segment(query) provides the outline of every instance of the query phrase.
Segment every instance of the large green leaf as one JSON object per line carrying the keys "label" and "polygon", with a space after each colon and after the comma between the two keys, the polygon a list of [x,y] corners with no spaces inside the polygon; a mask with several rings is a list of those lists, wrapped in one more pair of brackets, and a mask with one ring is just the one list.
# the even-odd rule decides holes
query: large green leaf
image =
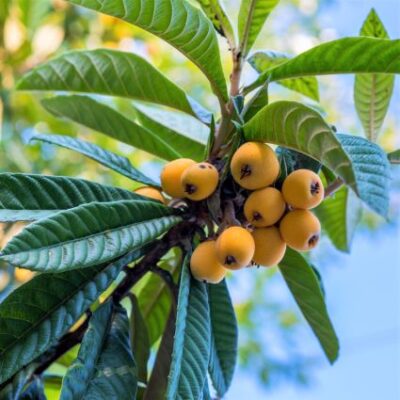
{"label": "large green leaf", "polygon": [[149,63],[137,55],[113,50],[101,49],[97,50],[74,51],[68,52],[33,69],[24,76],[18,83],[18,90],[55,91],[89,93],[115,96],[146,101],[164,105],[177,109],[195,116],[201,115],[203,119],[209,120],[209,114],[198,104],[184,93],[179,87],[169,80]]}
{"label": "large green leaf", "polygon": [[151,124],[147,121],[134,121],[113,108],[91,98],[86,96],[81,96],[73,95],[71,96],[59,96],[43,100],[44,107],[54,115],[67,118],[73,121],[107,135],[113,138],[138,148],[165,159],[170,160],[182,157],[189,157],[198,158],[202,153],[203,149],[203,145],[197,142],[155,122]]}
{"label": "large green leaf", "polygon": [[294,298],[305,318],[308,322],[319,341],[329,361],[332,363],[337,359],[339,351],[339,342],[329,317],[324,299],[317,276],[311,266],[302,255],[288,248],[284,258],[279,265],[280,270]]}
{"label": "large green leaf", "polygon": [[6,381],[22,368],[29,364],[53,345],[57,343],[58,339],[67,332],[70,328],[117,276],[124,266],[142,256],[142,251],[132,252],[113,263],[79,270],[60,273],[47,273],[38,275],[28,282],[11,293],[0,305],[0,385]]}
{"label": "large green leaf", "polygon": [[[356,75],[355,79],[354,94],[354,99],[357,112],[365,131],[367,138],[375,142],[381,128],[388,109],[394,86],[394,75],[384,74],[369,74],[365,75]],[[364,22],[359,36],[366,36],[386,39],[390,39],[383,24],[374,9],[372,9]]]}
{"label": "large green leaf", "polygon": [[230,20],[224,8],[222,3],[218,0],[197,0],[200,5],[207,16],[212,22],[216,31],[226,38],[231,45],[235,45],[235,34]]}
{"label": "large green leaf", "polygon": [[107,167],[110,168],[131,179],[154,187],[158,187],[161,185],[149,178],[131,165],[130,161],[125,157],[116,154],[106,150],[98,146],[83,140],[64,135],[57,135],[35,134],[31,136],[30,141],[38,141],[56,145],[81,153]]}
{"label": "large green leaf", "polygon": [[198,281],[191,277],[188,265],[189,259],[187,258],[182,269],[178,302],[174,344],[171,366],[168,381],[166,400],[174,400],[197,399],[202,397],[204,384],[207,378],[207,370],[210,354],[210,341],[211,331],[208,298],[206,286],[204,283]]}
{"label": "large green leaf", "polygon": [[47,217],[60,211],[70,209],[85,203],[98,202],[107,202],[121,200],[142,200],[143,197],[129,191],[80,179],[64,177],[24,174],[4,173],[0,175],[0,221],[36,220],[42,218]]}
{"label": "large green leaf", "polygon": [[[258,51],[251,56],[248,60],[250,64],[258,73],[262,73],[289,60],[291,58],[286,54],[273,51]],[[283,80],[276,82],[279,84],[289,89],[304,95],[316,101],[319,101],[319,90],[317,78],[309,75],[308,77],[303,77]]]}
{"label": "large green leaf", "polygon": [[342,187],[332,196],[327,198],[314,210],[320,221],[323,229],[337,249],[346,252],[350,252],[351,243],[357,226],[360,221],[362,213],[362,210],[360,201],[351,190],[346,187]]}
{"label": "large green leaf", "polygon": [[389,209],[389,193],[391,176],[390,165],[385,152],[377,145],[363,138],[355,136],[343,134],[338,134],[337,136],[341,143],[344,149],[350,157],[355,175],[356,179],[356,185],[357,189],[356,194],[373,210],[386,218]]}
{"label": "large green leaf", "polygon": [[132,0],[128,2],[119,0],[67,0],[71,3],[79,5],[116,17],[140,27],[158,36],[179,50],[200,68],[209,79],[215,93],[222,99],[227,100],[227,93],[226,84],[222,69],[217,38],[211,22],[207,19],[201,11],[184,0],[175,0],[159,2],[152,0]]}
{"label": "large green leaf", "polygon": [[125,309],[121,306],[113,306],[113,302],[109,301],[96,310],[91,318],[88,329],[83,339],[77,358],[64,377],[60,400],[97,399],[115,399],[128,400],[135,399],[137,388],[136,364],[133,358],[129,340],[129,325]]}
{"label": "large green leaf", "polygon": [[132,308],[130,318],[130,332],[131,346],[137,365],[137,376],[140,383],[147,383],[147,365],[150,355],[150,343],[146,323],[141,313],[136,295],[131,295],[130,299]]}
{"label": "large green leaf", "polygon": [[239,12],[238,27],[240,45],[244,56],[246,56],[252,47],[264,24],[269,15],[279,2],[279,0],[242,0]]}
{"label": "large green leaf", "polygon": [[245,91],[248,92],[265,83],[285,79],[312,75],[372,73],[400,74],[400,40],[392,40],[363,37],[349,37],[321,44],[293,58],[288,61],[262,73],[256,81],[247,87]]}
{"label": "large green leaf", "polygon": [[176,314],[174,309],[172,309],[169,314],[166,325],[158,351],[157,355],[148,385],[144,394],[144,400],[165,400],[165,395],[168,383],[168,376],[170,369],[171,359],[174,343],[175,321]]}
{"label": "large green leaf", "polygon": [[244,133],[247,140],[254,140],[263,141],[289,148],[305,154],[319,161],[330,169],[355,191],[358,196],[375,211],[384,216],[388,213],[388,192],[389,172],[387,158],[379,147],[364,139],[348,135],[341,135],[337,137],[318,112],[306,106],[296,102],[280,101],[266,106],[244,125]]}
{"label": "large green leaf", "polygon": [[229,388],[233,377],[237,357],[238,335],[237,323],[235,314],[227,286],[225,280],[217,285],[208,285],[212,338],[212,342],[209,369],[211,379],[219,397],[223,397]]}
{"label": "large green leaf", "polygon": [[175,211],[154,202],[146,201],[117,201],[105,203],[91,203],[69,210],[60,212],[42,220],[33,223],[27,227],[19,234],[11,239],[1,253],[0,259],[21,267],[38,271],[59,272],[70,269],[87,267],[105,262],[150,242],[179,222],[180,218],[174,215]]}

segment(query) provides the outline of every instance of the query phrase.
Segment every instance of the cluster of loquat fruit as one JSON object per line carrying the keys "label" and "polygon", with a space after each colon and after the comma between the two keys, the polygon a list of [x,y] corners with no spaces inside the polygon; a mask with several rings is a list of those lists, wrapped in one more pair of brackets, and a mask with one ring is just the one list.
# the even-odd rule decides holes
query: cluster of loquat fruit
{"label": "cluster of loquat fruit", "polygon": [[[233,179],[246,194],[239,213],[243,215],[243,223],[226,227],[215,238],[214,235],[199,244],[193,252],[190,263],[192,275],[197,279],[211,283],[218,283],[224,278],[228,270],[236,270],[254,264],[265,266],[277,265],[284,257],[287,246],[298,251],[308,251],[315,247],[319,241],[321,227],[318,219],[310,210],[319,205],[324,198],[324,188],[320,177],[311,170],[299,169],[290,173],[284,180],[280,190],[274,186],[280,174],[280,164],[274,150],[265,143],[255,142],[247,142],[240,146],[233,155],[230,162],[230,172]],[[187,199],[197,202],[207,199],[215,192],[219,184],[220,176],[218,169],[210,163],[206,162],[197,163],[191,159],[181,158],[168,163],[161,172],[161,182],[162,190],[174,199]],[[166,199],[159,189],[148,187],[136,189],[136,193],[167,203]]]}

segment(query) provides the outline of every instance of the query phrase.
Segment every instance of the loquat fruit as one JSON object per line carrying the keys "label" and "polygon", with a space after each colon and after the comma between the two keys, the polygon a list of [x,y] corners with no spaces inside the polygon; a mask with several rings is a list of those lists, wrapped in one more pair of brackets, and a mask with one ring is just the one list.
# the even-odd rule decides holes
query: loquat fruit
{"label": "loquat fruit", "polygon": [[320,236],[321,226],[319,220],[313,213],[308,210],[297,209],[289,212],[285,215],[280,224],[280,232],[283,239],[289,247],[295,250],[302,251],[308,251],[315,247],[318,243]]}
{"label": "loquat fruit", "polygon": [[187,158],[181,158],[172,161],[166,164],[163,169],[160,176],[161,184],[163,191],[173,198],[184,198],[185,194],[181,184],[182,173],[196,162]]}
{"label": "loquat fruit", "polygon": [[283,215],[286,208],[286,204],[280,191],[272,187],[268,187],[263,189],[257,190],[251,193],[244,204],[244,213],[247,220],[255,227],[264,227],[274,225]]}
{"label": "loquat fruit", "polygon": [[226,275],[227,271],[220,263],[217,258],[216,245],[216,240],[209,240],[199,244],[194,251],[191,257],[190,263],[190,267],[192,274],[194,278],[200,281],[204,281],[215,284],[221,282]]}
{"label": "loquat fruit", "polygon": [[143,187],[141,187],[135,190],[135,193],[140,195],[146,197],[159,201],[164,204],[166,204],[166,200],[161,192],[157,189],[153,187],[147,186]]}
{"label": "loquat fruit", "polygon": [[324,188],[321,180],[319,176],[311,170],[303,169],[299,169],[288,175],[283,184],[282,189],[282,193],[285,200],[288,204],[294,208],[305,209],[311,209],[319,205],[324,198]]}
{"label": "loquat fruit", "polygon": [[218,238],[216,242],[216,248],[218,260],[224,267],[232,270],[236,270],[244,267],[250,264],[254,254],[255,248],[254,240],[250,232],[241,227],[235,226],[226,229]]}
{"label": "loquat fruit", "polygon": [[195,201],[200,201],[205,199],[211,195],[216,189],[218,185],[219,177],[218,171],[211,163],[204,162],[194,164],[186,169],[182,175],[181,183],[183,188],[185,197]]}
{"label": "loquat fruit", "polygon": [[257,264],[268,267],[269,266],[277,265],[283,258],[285,254],[286,250],[286,244],[281,236],[278,228],[274,226],[263,228],[255,229],[252,234],[255,244],[255,252],[253,257],[253,261]]}
{"label": "loquat fruit", "polygon": [[234,179],[240,186],[246,189],[253,190],[259,189],[271,185],[278,177],[280,169],[280,165],[276,155],[272,148],[266,144],[258,142],[247,142],[238,148],[232,158],[230,165],[231,172]]}

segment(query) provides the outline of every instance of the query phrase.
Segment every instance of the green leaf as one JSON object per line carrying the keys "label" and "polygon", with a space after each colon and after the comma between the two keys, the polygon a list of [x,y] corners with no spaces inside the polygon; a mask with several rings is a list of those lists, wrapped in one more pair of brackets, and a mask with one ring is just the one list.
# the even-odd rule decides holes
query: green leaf
{"label": "green leaf", "polygon": [[196,141],[182,135],[166,127],[160,130],[161,125],[154,122],[153,124],[134,121],[113,108],[86,96],[81,96],[74,95],[70,96],[59,96],[43,100],[42,105],[50,112],[56,116],[63,117],[73,121],[123,142],[167,160],[171,160],[182,157],[190,157],[202,154],[203,146]]}
{"label": "green leaf", "polygon": [[136,251],[128,254],[124,257],[108,265],[103,265],[79,270],[60,273],[47,273],[38,275],[28,282],[11,293],[0,305],[0,385],[6,381],[22,368],[30,363],[52,346],[56,344],[59,338],[63,336],[98,297],[101,293],[105,291],[125,265],[141,257],[142,251]]}
{"label": "green leaf", "polygon": [[168,382],[168,374],[169,374],[174,343],[175,321],[176,314],[174,309],[171,309],[157,354],[156,360],[153,369],[151,376],[144,395],[144,400],[164,400]]}
{"label": "green leaf", "polygon": [[284,101],[279,101],[266,106],[243,126],[246,140],[255,140],[267,142],[295,150],[313,158],[329,168],[349,186],[353,189],[358,196],[375,211],[386,217],[388,209],[388,186],[390,173],[386,156],[379,147],[364,139],[348,135],[335,135],[331,128],[316,111],[300,103]]}
{"label": "green leaf", "polygon": [[125,400],[135,399],[137,388],[136,366],[132,354],[129,339],[129,324],[125,309],[120,306],[113,306],[113,302],[109,301],[98,308],[91,318],[88,329],[83,339],[77,358],[64,377],[60,400],[72,400],[92,398],[97,399],[118,399]]}
{"label": "green leaf", "polygon": [[[258,73],[262,73],[268,70],[289,60],[291,58],[286,54],[273,51],[258,51],[251,56],[248,60],[250,64]],[[278,81],[277,83],[291,90],[295,91],[316,101],[319,101],[319,88],[317,78],[310,76],[308,77],[303,77]]]}
{"label": "green leaf", "polygon": [[[151,120],[158,123],[157,129],[163,129],[168,128],[171,130],[189,138],[203,145],[206,145],[209,135],[209,127],[205,125],[198,120],[186,114],[171,110],[167,110],[160,107],[143,103],[135,102],[132,107],[138,121],[144,124],[146,120],[150,119]],[[213,116],[211,116],[210,123],[211,124]]]}
{"label": "green leaf", "polygon": [[[170,312],[172,303],[170,290],[163,279],[160,276],[153,273],[147,273],[142,280],[142,286],[138,285],[134,289],[138,299],[140,309],[147,326],[150,341],[150,345],[154,345],[164,331],[168,316]],[[164,260],[158,265],[162,268],[170,272],[175,281],[178,278],[180,270],[181,258],[180,254],[179,254],[168,260]]]}
{"label": "green leaf", "polygon": [[209,368],[211,380],[217,392],[218,396],[222,398],[228,390],[232,380],[234,372],[237,357],[238,335],[237,323],[235,314],[227,286],[225,280],[216,285],[208,285],[212,338],[211,354]]}
{"label": "green leaf", "polygon": [[4,173],[0,175],[0,221],[13,221],[24,220],[31,221],[50,216],[60,211],[70,209],[83,204],[94,202],[106,202],[122,200],[143,200],[143,197],[129,191],[80,179],[64,177],[23,174]]}
{"label": "green leaf", "polygon": [[135,181],[143,183],[143,184],[155,187],[160,187],[160,184],[149,178],[131,165],[130,161],[125,157],[117,155],[98,146],[83,140],[64,135],[57,135],[35,134],[31,136],[30,141],[38,141],[56,145],[62,147],[75,151],[88,157],[113,170]]}
{"label": "green leaf", "polygon": [[80,206],[70,210],[60,212],[42,220],[33,223],[26,227],[22,232],[11,239],[1,253],[0,259],[21,267],[37,271],[60,272],[65,270],[88,267],[111,260],[152,241],[180,221],[179,217],[173,215],[175,211],[151,201],[117,201],[105,203],[92,203]]}
{"label": "green leaf", "polygon": [[208,300],[206,285],[203,283],[195,280],[190,275],[188,264],[189,258],[187,257],[184,263],[181,276],[177,312],[174,346],[172,356],[171,367],[168,380],[168,387],[166,397],[167,400],[190,399],[197,399],[202,396],[204,384],[207,378],[207,369],[209,361],[210,351],[210,320]]}
{"label": "green leaf", "polygon": [[150,343],[146,323],[141,313],[136,296],[132,295],[130,297],[132,307],[130,319],[130,330],[131,346],[137,365],[137,376],[139,381],[143,383],[147,383],[147,365],[150,355]]}
{"label": "green leaf", "polygon": [[[179,122],[173,118],[173,113],[165,111],[163,112],[169,116],[166,116],[164,123],[160,123],[156,118],[154,112],[150,113],[141,111],[146,107],[137,107],[136,105],[131,107],[134,111],[136,122],[150,131],[156,132],[159,138],[163,138],[165,143],[167,143],[185,157],[199,161],[203,160],[202,156],[203,154],[208,134],[204,135],[204,131],[191,129],[190,123],[185,127],[179,126]],[[179,130],[173,129],[174,124]],[[182,113],[181,117],[185,117]],[[206,128],[208,128],[204,125],[202,126]],[[191,118],[190,116],[185,119]],[[151,107],[147,107],[147,110]],[[184,123],[184,119],[181,123]]]}
{"label": "green leaf", "polygon": [[279,265],[280,270],[294,298],[305,318],[311,327],[327,357],[330,362],[334,363],[338,356],[339,350],[339,342],[329,317],[323,295],[316,275],[311,266],[302,255],[290,249],[287,249],[285,256]]}
{"label": "green leaf", "polygon": [[[395,78],[393,75],[379,74],[368,74],[366,75],[356,75],[354,87],[354,99],[357,112],[365,131],[367,138],[375,143],[386,115],[393,92]],[[366,36],[385,39],[390,39],[383,24],[373,8],[364,22],[359,36]]]}
{"label": "green leaf", "polygon": [[387,155],[388,159],[389,160],[391,164],[400,164],[400,149],[397,150],[392,152]]}
{"label": "green leaf", "polygon": [[384,151],[377,145],[363,138],[355,136],[343,134],[336,134],[344,149],[350,157],[355,175],[356,179],[357,189],[356,194],[373,210],[384,217],[387,216],[389,209],[389,193],[391,176],[390,165]]}
{"label": "green leaf", "polygon": [[142,58],[134,54],[112,50],[101,49],[97,50],[74,51],[68,52],[33,69],[22,77],[17,86],[19,90],[50,91],[89,93],[121,97],[146,101],[163,105],[180,110],[197,117],[201,115],[203,119],[211,118],[209,114],[198,104],[184,93],[179,87],[169,80],[149,63]]}
{"label": "green leaf", "polygon": [[360,221],[362,214],[362,210],[360,201],[351,190],[346,187],[342,187],[333,195],[327,198],[314,210],[320,221],[323,229],[326,233],[336,248],[345,252],[350,252],[351,243],[357,226]]}
{"label": "green leaf", "polygon": [[242,0],[239,14],[238,27],[240,46],[244,58],[252,47],[264,24],[269,15],[279,2],[279,0]]}
{"label": "green leaf", "polygon": [[45,393],[47,397],[48,400],[59,400],[62,384],[62,376],[54,375],[50,375],[46,374],[43,378],[43,379],[45,383]]}
{"label": "green leaf", "polygon": [[196,0],[201,6],[204,12],[213,24],[216,31],[226,38],[231,45],[235,45],[235,34],[230,20],[224,8],[222,3],[218,0]]}
{"label": "green leaf", "polygon": [[[246,93],[267,82],[271,82],[291,78],[314,75],[371,73],[400,74],[400,40],[392,40],[363,37],[348,37],[321,44],[293,58],[288,61],[262,73],[256,81],[245,89]],[[379,57],[375,56],[379,53]]]}
{"label": "green leaf", "polygon": [[172,0],[168,2],[158,3],[154,0],[132,0],[128,2],[117,0],[104,0],[100,2],[96,0],[67,0],[71,3],[75,4],[116,17],[133,24],[158,36],[179,50],[200,68],[208,78],[217,96],[226,101],[227,97],[226,84],[222,69],[217,38],[211,22],[206,18],[202,12],[184,0]]}

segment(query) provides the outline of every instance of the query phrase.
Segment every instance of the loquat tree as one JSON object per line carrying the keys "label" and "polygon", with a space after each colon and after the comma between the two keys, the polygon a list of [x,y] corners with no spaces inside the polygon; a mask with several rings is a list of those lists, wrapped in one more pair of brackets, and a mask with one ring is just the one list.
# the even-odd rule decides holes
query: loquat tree
{"label": "loquat tree", "polygon": [[[111,50],[70,51],[27,72],[17,84],[17,90],[57,93],[42,100],[43,107],[52,114],[91,129],[168,161],[157,181],[132,166],[128,159],[83,140],[55,134],[34,134],[30,140],[60,146],[82,154],[144,186],[134,192],[72,177],[11,173],[0,174],[0,222],[26,221],[30,223],[1,250],[0,261],[37,273],[33,279],[12,291],[0,305],[0,399],[44,398],[44,388],[53,385],[60,388],[60,399],[209,399],[214,392],[219,399],[225,396],[233,378],[237,353],[237,324],[225,277],[228,272],[248,267],[247,273],[257,273],[255,266],[277,266],[331,364],[338,358],[339,342],[328,314],[319,273],[302,253],[317,246],[322,228],[339,250],[348,250],[362,203],[385,218],[389,208],[390,162],[399,163],[399,151],[387,155],[376,143],[393,90],[394,74],[400,73],[400,40],[390,40],[374,10],[368,15],[359,37],[349,37],[324,43],[292,58],[272,50],[249,53],[261,29],[278,0],[242,0],[236,30],[218,0],[200,0],[196,3],[183,0],[72,0],[68,2],[124,20],[160,37],[190,59],[209,80],[211,90],[218,100],[219,110],[207,110],[139,55]],[[318,103],[318,74],[355,74],[355,104],[367,137],[340,133],[325,121],[318,109],[295,101],[268,102],[268,86],[279,83]],[[232,68],[228,83],[221,67],[218,35],[228,42],[232,58]],[[245,62],[249,62],[259,74],[255,81],[244,87],[241,77]],[[46,372],[57,362],[69,367],[61,382]],[[149,362],[152,351],[156,361]]]}

